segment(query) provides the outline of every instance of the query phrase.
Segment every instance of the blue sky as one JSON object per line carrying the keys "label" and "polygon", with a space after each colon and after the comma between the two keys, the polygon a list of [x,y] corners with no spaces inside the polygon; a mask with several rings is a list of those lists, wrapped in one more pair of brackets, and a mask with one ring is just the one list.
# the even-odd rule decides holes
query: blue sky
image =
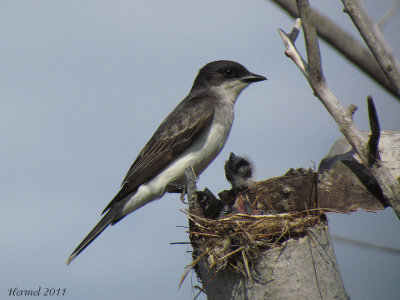
{"label": "blue sky", "polygon": [[[256,178],[260,180],[282,175],[290,168],[317,166],[340,134],[332,118],[314,96],[301,72],[283,53],[284,48],[277,31],[280,26],[288,32],[294,22],[270,1],[182,1],[39,1],[2,1],[0,8],[0,138],[3,144],[0,148],[1,235],[3,242],[1,247],[0,296],[4,299],[8,288],[33,289],[38,287],[67,288],[66,299],[188,299],[192,297],[191,284],[197,284],[194,276],[189,276],[179,291],[178,284],[185,267],[191,259],[187,246],[169,244],[189,240],[184,228],[179,227],[187,224],[187,218],[178,210],[186,208],[176,195],[168,195],[134,213],[106,231],[67,268],[64,263],[68,255],[97,222],[101,212],[118,190],[123,177],[138,153],[161,121],[188,93],[199,68],[213,60],[228,59],[240,62],[251,71],[268,77],[268,81],[252,85],[242,93],[237,102],[235,120],[230,137],[222,153],[201,176],[198,187],[218,192],[229,187],[224,176],[223,166],[231,151],[251,158],[256,168]],[[368,129],[366,95],[373,94],[382,128],[400,130],[400,104],[322,42],[321,50],[325,75],[331,88],[343,105],[355,104],[359,106],[354,119],[361,129]],[[345,285],[352,299],[395,299],[398,294],[400,256],[335,243],[335,248]],[[376,214],[361,212],[349,215],[329,215],[330,229],[333,234],[400,248],[400,225],[393,212],[388,209]],[[311,1],[345,28],[357,34],[338,1]],[[400,16],[398,13],[383,31],[395,54],[400,58]],[[379,19],[391,5],[391,1],[370,1],[365,1],[369,13]],[[298,39],[298,47],[303,50],[303,40]]]}

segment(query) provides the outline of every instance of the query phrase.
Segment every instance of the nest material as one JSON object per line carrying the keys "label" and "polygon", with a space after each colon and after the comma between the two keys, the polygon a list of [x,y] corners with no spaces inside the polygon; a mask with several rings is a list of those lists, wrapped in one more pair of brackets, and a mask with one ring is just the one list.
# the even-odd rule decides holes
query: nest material
{"label": "nest material", "polygon": [[210,269],[212,268],[217,272],[226,267],[231,267],[235,270],[249,276],[251,281],[251,274],[249,266],[256,261],[260,254],[270,249],[283,246],[286,241],[290,238],[299,238],[307,235],[307,228],[320,226],[324,226],[325,222],[321,216],[321,211],[317,210],[303,211],[305,212],[286,213],[271,215],[253,215],[237,214],[229,215],[221,219],[216,220],[199,217],[184,210],[190,220],[190,237],[193,248],[193,261],[185,274],[191,269],[196,269],[196,265],[201,259],[205,260],[206,264]]}

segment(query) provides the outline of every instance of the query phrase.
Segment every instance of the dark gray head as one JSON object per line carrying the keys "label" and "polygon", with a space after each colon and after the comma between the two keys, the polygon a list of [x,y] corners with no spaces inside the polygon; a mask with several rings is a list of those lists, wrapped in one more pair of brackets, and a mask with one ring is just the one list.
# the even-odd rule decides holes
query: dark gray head
{"label": "dark gray head", "polygon": [[238,94],[246,87],[251,83],[266,80],[266,77],[252,73],[239,63],[232,61],[225,60],[221,60],[209,63],[199,70],[199,72],[195,80],[191,91],[195,91],[196,89],[207,88],[219,87],[225,85],[231,88],[235,87],[236,90],[238,90]]}
{"label": "dark gray head", "polygon": [[252,178],[253,168],[252,164],[246,159],[242,157],[238,156],[231,152],[229,159],[225,165],[225,172],[227,180],[232,184],[232,189],[244,189],[250,186],[253,182]]}

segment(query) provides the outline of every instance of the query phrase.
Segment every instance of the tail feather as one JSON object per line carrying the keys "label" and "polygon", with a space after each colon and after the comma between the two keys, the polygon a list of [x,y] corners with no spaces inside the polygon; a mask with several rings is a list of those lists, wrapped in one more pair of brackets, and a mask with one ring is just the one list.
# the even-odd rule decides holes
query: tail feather
{"label": "tail feather", "polygon": [[116,216],[116,212],[118,211],[117,207],[114,206],[113,208],[109,210],[106,214],[99,222],[90,232],[71,254],[67,260],[66,263],[68,265],[95,239],[111,224],[115,222],[114,220]]}

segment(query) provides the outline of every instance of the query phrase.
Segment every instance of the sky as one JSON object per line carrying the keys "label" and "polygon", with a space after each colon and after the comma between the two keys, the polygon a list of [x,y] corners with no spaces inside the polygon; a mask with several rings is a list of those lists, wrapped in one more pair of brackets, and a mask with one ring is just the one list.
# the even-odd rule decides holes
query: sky
{"label": "sky", "polygon": [[[208,62],[221,59],[236,60],[253,72],[267,77],[269,81],[253,84],[241,94],[235,106],[235,121],[228,141],[220,155],[200,177],[197,188],[207,187],[215,193],[228,188],[223,167],[231,152],[248,157],[254,162],[257,181],[280,176],[291,168],[317,166],[340,134],[334,121],[313,94],[303,75],[284,53],[284,47],[277,31],[278,27],[290,32],[294,21],[269,1],[210,0],[132,1],[50,1],[0,1],[0,157],[1,245],[0,298],[6,299],[9,288],[28,289],[47,288],[66,289],[64,299],[193,299],[193,285],[198,284],[195,275],[189,274],[180,290],[178,284],[185,267],[191,260],[190,246],[169,244],[188,241],[186,216],[179,210],[187,208],[176,195],[167,195],[135,212],[113,227],[109,228],[68,267],[64,264],[69,254],[100,219],[100,213],[114,196],[132,162],[162,120],[187,94],[199,69]],[[400,103],[321,41],[323,69],[329,86],[343,105],[356,104],[359,108],[354,118],[360,129],[368,129],[366,98],[369,93],[374,97],[382,129],[400,130]],[[400,256],[335,242],[334,247],[346,289],[352,299],[397,299],[399,292]],[[357,212],[350,215],[328,215],[331,234],[400,249],[400,223],[389,207],[380,213]],[[338,1],[310,1],[359,39],[357,32]],[[400,12],[386,26],[383,32],[394,53],[400,58]],[[395,1],[368,1],[364,2],[368,11],[377,21]],[[304,53],[302,34],[296,45]]]}

